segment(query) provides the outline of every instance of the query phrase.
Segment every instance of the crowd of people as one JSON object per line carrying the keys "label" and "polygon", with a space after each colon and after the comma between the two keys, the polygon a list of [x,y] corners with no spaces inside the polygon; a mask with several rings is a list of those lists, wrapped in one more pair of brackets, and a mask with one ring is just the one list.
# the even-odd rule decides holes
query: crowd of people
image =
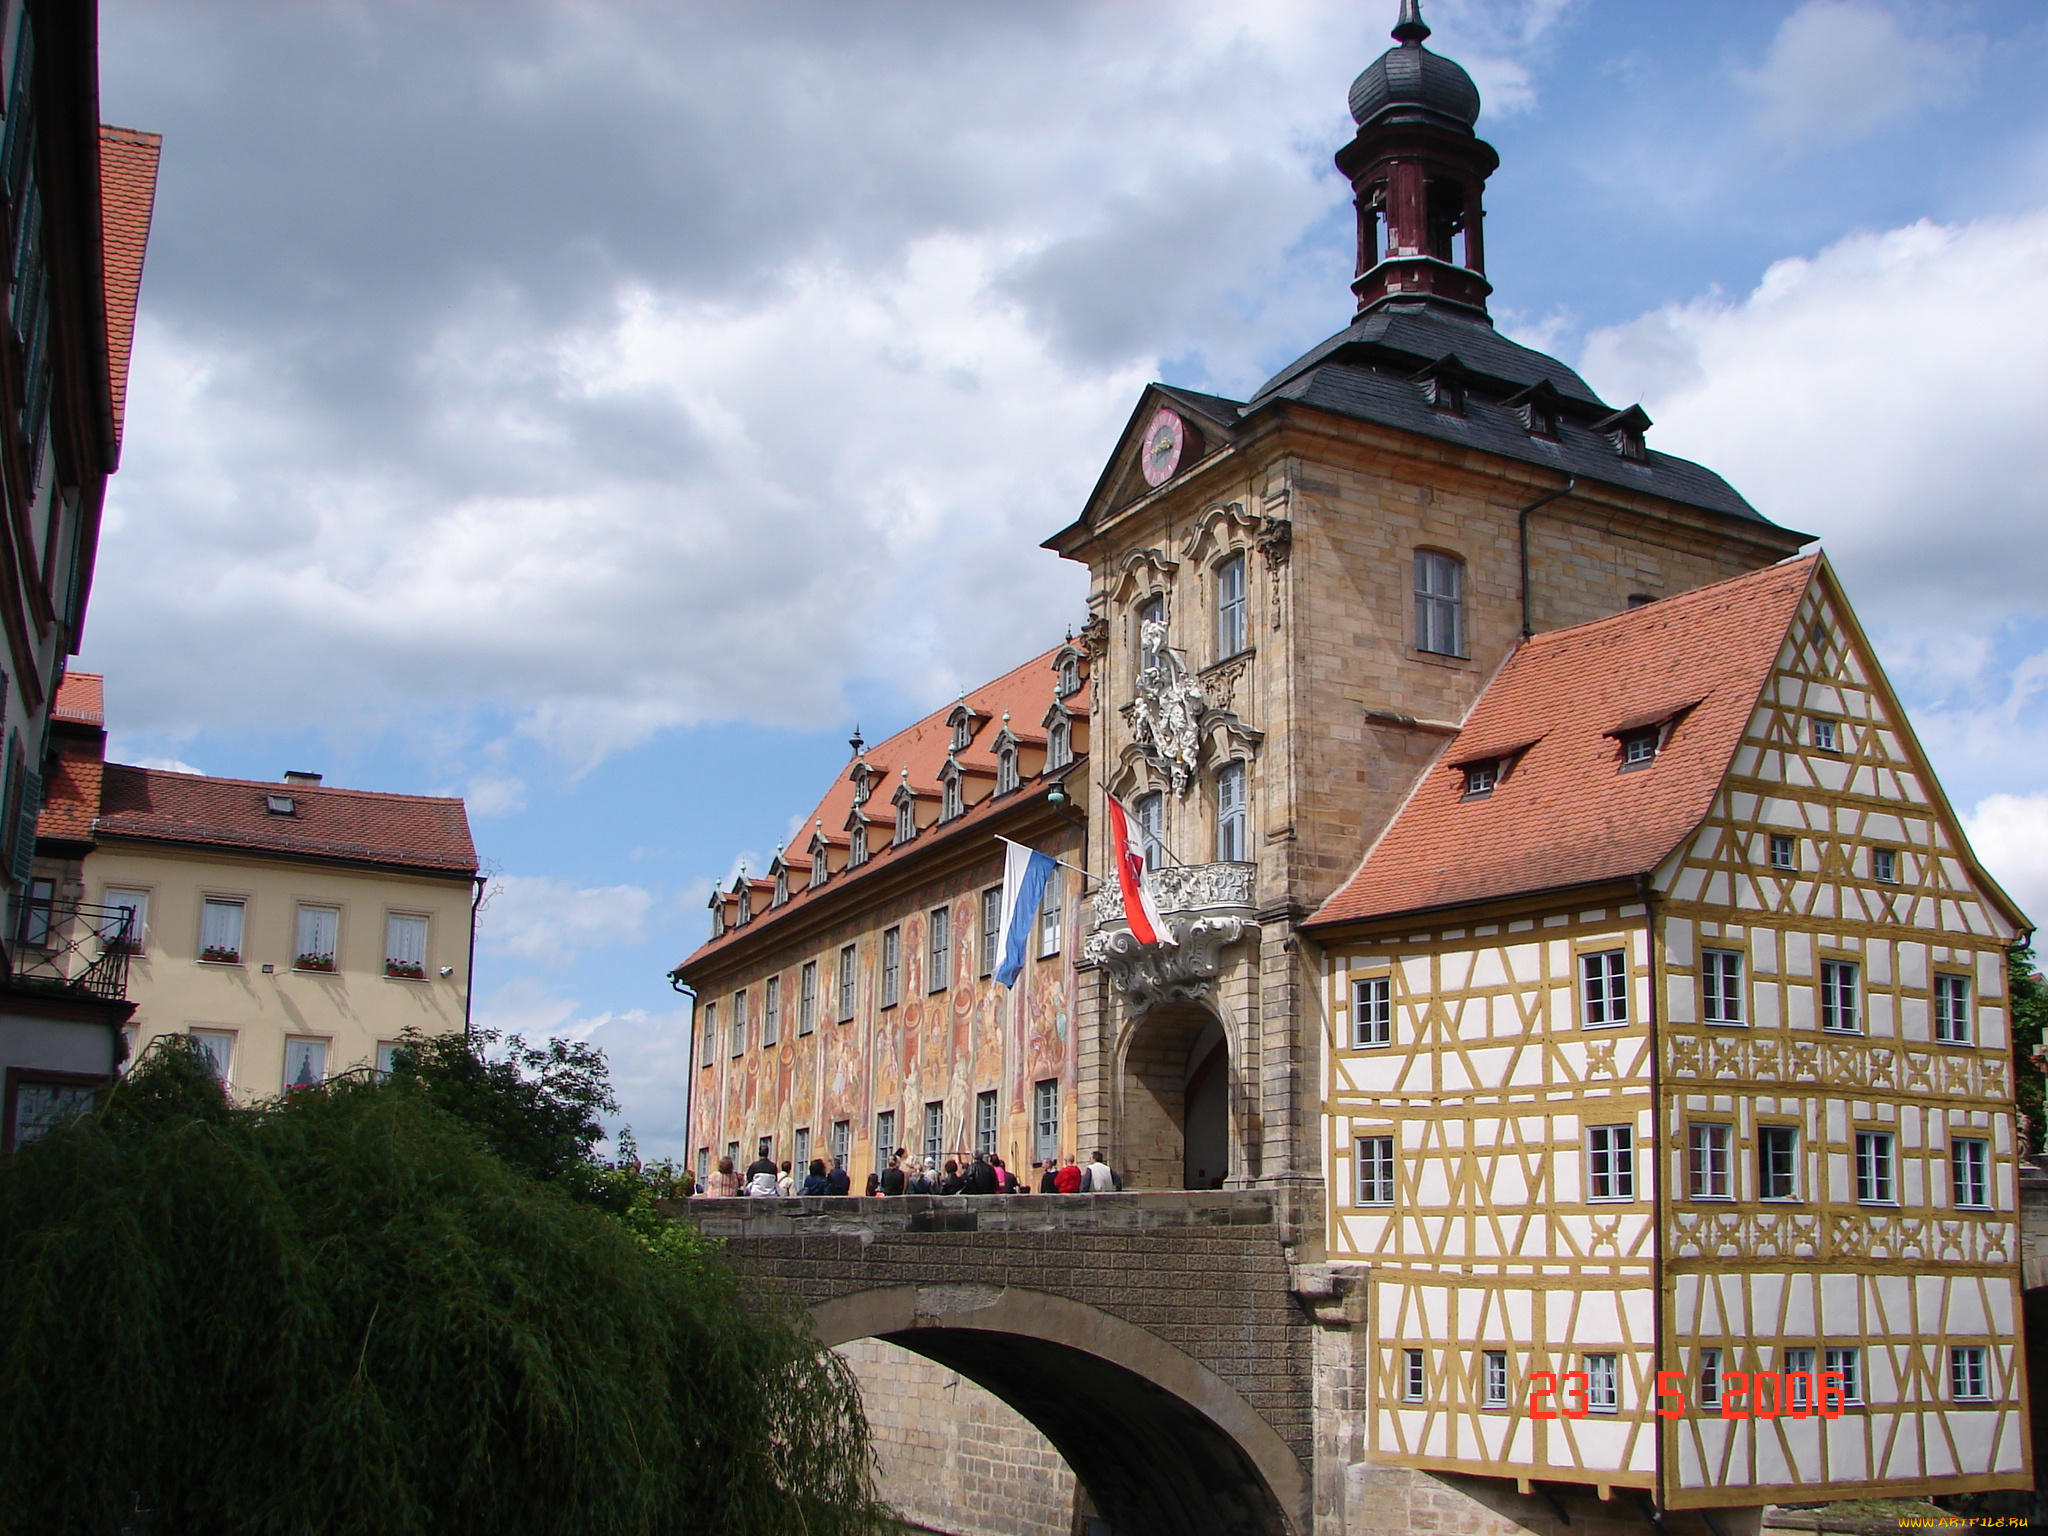
{"label": "crowd of people", "polygon": [[[1031,1176],[1021,1178],[1009,1169],[1000,1154],[979,1152],[945,1160],[940,1166],[896,1148],[883,1166],[867,1175],[865,1196],[1113,1193],[1122,1190],[1122,1182],[1098,1148],[1085,1166],[1072,1157],[1033,1162]],[[813,1159],[801,1173],[787,1159],[779,1164],[764,1154],[740,1174],[731,1157],[721,1157],[699,1187],[681,1192],[703,1198],[826,1196],[849,1196],[853,1190],[843,1157]]]}

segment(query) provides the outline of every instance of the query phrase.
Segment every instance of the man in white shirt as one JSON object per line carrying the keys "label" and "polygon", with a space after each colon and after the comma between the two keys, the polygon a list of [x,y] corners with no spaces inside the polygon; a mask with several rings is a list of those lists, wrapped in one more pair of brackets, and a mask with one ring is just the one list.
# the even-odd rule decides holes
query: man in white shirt
{"label": "man in white shirt", "polygon": [[1112,1193],[1120,1189],[1120,1181],[1108,1165],[1102,1150],[1098,1149],[1092,1153],[1092,1160],[1084,1173],[1083,1193]]}

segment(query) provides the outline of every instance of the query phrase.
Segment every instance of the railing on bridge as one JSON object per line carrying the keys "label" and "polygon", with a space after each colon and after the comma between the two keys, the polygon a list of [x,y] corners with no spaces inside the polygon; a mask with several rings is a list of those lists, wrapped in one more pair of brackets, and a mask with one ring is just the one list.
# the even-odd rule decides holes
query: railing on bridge
{"label": "railing on bridge", "polygon": [[729,1238],[879,1233],[1092,1231],[1270,1225],[1276,1223],[1275,1197],[1268,1191],[1186,1191],[1158,1190],[1096,1195],[1061,1195],[737,1198],[661,1201],[664,1213],[690,1222],[708,1235]]}
{"label": "railing on bridge", "polygon": [[14,988],[57,996],[108,1002],[125,1002],[129,958],[135,948],[134,913],[126,907],[96,905],[31,895],[18,900],[11,982]]}

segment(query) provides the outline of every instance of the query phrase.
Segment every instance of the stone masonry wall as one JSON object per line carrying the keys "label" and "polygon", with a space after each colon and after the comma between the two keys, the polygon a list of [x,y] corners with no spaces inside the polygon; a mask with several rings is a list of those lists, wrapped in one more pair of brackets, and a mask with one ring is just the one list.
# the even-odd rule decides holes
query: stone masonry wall
{"label": "stone masonry wall", "polygon": [[1058,1453],[1037,1429],[994,1396],[959,1374],[881,1340],[863,1340],[839,1346],[859,1383],[879,1462],[878,1488],[881,1496],[915,1528],[952,1536],[1071,1536],[1076,1480]]}

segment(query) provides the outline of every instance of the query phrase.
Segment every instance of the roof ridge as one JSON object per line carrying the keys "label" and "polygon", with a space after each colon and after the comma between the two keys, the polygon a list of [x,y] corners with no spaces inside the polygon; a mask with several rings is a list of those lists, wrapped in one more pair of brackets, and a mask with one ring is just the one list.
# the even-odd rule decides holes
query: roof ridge
{"label": "roof ridge", "polygon": [[382,791],[272,780],[247,780],[233,777],[151,767],[108,760],[104,766],[144,774],[225,785],[237,785],[265,790],[270,793],[319,794],[340,795],[435,804],[467,804],[462,796],[436,796],[390,791]]}
{"label": "roof ridge", "polygon": [[1792,556],[1779,562],[1655,600],[1638,607],[1525,637],[1516,648],[1517,653],[1526,648],[1552,645],[1603,627],[1627,624],[1670,621],[1677,610],[1695,608],[1715,594],[1725,594],[1750,584],[1761,584],[1771,578],[1788,573],[1793,567],[1803,564],[1808,567],[1807,576],[1822,557],[1817,553]]}

